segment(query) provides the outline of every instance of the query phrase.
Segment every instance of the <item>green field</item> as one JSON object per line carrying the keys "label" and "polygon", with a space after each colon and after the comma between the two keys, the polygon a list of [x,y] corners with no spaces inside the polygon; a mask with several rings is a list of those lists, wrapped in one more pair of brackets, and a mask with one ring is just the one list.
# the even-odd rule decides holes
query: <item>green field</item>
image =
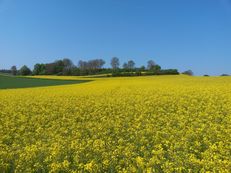
{"label": "green field", "polygon": [[86,82],[88,82],[91,80],[68,80],[50,79],[46,79],[32,78],[20,77],[16,77],[4,75],[0,75],[0,89],[6,89],[21,88],[36,87],[53,86],[58,85],[75,84]]}

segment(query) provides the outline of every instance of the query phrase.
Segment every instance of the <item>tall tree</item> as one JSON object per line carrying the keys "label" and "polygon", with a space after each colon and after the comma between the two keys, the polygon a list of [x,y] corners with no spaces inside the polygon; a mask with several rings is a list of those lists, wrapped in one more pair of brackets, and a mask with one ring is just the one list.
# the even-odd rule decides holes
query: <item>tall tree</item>
{"label": "tall tree", "polygon": [[145,71],[145,66],[142,65],[140,68],[140,71]]}
{"label": "tall tree", "polygon": [[83,75],[88,74],[94,74],[100,71],[105,63],[106,62],[102,59],[94,59],[87,61],[83,61],[81,60],[78,62],[78,66],[80,70]]}
{"label": "tall tree", "polygon": [[30,75],[31,74],[31,70],[25,65],[21,67],[20,71],[20,75]]}
{"label": "tall tree", "polygon": [[105,61],[102,59],[98,59],[96,60],[97,62],[97,67],[98,69],[102,69],[103,65],[104,67]]}
{"label": "tall tree", "polygon": [[67,58],[64,58],[63,61],[64,66],[63,70],[62,74],[63,72],[63,75],[71,75],[71,74],[73,71],[75,67],[75,66],[71,60]]}
{"label": "tall tree", "polygon": [[161,66],[157,64],[156,64],[153,69],[155,70],[153,71],[160,71],[161,70]]}
{"label": "tall tree", "polygon": [[135,68],[135,62],[133,60],[129,60],[127,64],[128,65],[128,69],[131,70]]}
{"label": "tall tree", "polygon": [[118,69],[120,64],[119,59],[117,57],[113,57],[111,60],[111,66],[113,70]]}
{"label": "tall tree", "polygon": [[123,65],[123,69],[126,70],[128,69],[128,63],[125,62]]}
{"label": "tall tree", "polygon": [[35,75],[39,75],[40,71],[40,64],[38,63],[34,65],[33,74]]}
{"label": "tall tree", "polygon": [[147,63],[147,69],[150,70],[157,64],[152,60],[149,60]]}
{"label": "tall tree", "polygon": [[55,70],[56,64],[54,63],[47,63],[49,64],[45,64],[45,74],[50,75],[51,75],[55,74]]}
{"label": "tall tree", "polygon": [[94,60],[89,60],[87,63],[88,69],[93,70],[98,70],[102,68],[105,63],[105,61],[101,59],[92,59]]}
{"label": "tall tree", "polygon": [[62,74],[64,67],[64,62],[62,60],[58,60],[56,61],[55,62],[55,74]]}
{"label": "tall tree", "polygon": [[34,65],[33,74],[36,75],[44,75],[45,74],[45,70],[46,68],[45,64],[40,64],[38,63]]}
{"label": "tall tree", "polygon": [[87,69],[87,62],[82,60],[79,60],[78,65],[78,66],[80,70],[84,70]]}
{"label": "tall tree", "polygon": [[88,63],[85,61],[81,60],[80,59],[78,63],[79,73],[80,75],[84,75],[88,74],[88,69],[87,71],[88,67]]}
{"label": "tall tree", "polygon": [[73,63],[70,59],[67,58],[64,58],[63,61],[64,68],[65,67],[70,68],[75,65]]}
{"label": "tall tree", "polygon": [[11,69],[11,73],[12,75],[16,75],[17,73],[17,67],[16,66],[12,66]]}

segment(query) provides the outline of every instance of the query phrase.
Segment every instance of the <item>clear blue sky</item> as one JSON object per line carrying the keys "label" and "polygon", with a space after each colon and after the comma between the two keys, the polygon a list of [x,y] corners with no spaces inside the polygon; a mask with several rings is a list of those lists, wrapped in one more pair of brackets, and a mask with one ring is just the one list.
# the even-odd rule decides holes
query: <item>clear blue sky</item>
{"label": "clear blue sky", "polygon": [[214,75],[218,75],[222,73],[231,73],[231,0],[0,0],[0,68],[9,68],[13,65],[19,67],[25,64],[32,68],[36,62],[43,63],[51,62],[57,59],[67,57],[73,60],[76,65],[79,59],[104,58],[107,62],[108,67],[112,56],[120,57],[121,63],[130,59],[134,60],[137,66],[145,65],[148,59],[153,59],[164,68],[177,68],[181,71],[191,69],[198,75],[207,74]]}

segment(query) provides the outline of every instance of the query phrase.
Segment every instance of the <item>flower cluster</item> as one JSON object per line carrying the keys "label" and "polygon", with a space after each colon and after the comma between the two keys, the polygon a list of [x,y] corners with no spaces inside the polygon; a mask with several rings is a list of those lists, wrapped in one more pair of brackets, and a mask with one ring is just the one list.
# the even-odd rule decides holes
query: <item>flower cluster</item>
{"label": "flower cluster", "polygon": [[160,77],[107,78],[95,79],[91,82],[82,84],[22,89],[0,90],[0,172],[151,172],[230,172],[231,164],[230,160],[231,156],[231,78],[213,77],[208,78],[177,76],[164,76]]}

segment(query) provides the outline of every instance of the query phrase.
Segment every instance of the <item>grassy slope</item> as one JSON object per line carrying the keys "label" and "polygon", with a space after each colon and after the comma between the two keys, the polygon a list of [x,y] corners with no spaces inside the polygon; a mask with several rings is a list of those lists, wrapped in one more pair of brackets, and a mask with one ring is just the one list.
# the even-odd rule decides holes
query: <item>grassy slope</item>
{"label": "grassy slope", "polygon": [[89,80],[67,80],[49,79],[45,79],[33,78],[15,77],[0,75],[0,89],[4,89],[19,88],[37,87],[48,86],[62,85],[69,84],[76,84],[91,81]]}

